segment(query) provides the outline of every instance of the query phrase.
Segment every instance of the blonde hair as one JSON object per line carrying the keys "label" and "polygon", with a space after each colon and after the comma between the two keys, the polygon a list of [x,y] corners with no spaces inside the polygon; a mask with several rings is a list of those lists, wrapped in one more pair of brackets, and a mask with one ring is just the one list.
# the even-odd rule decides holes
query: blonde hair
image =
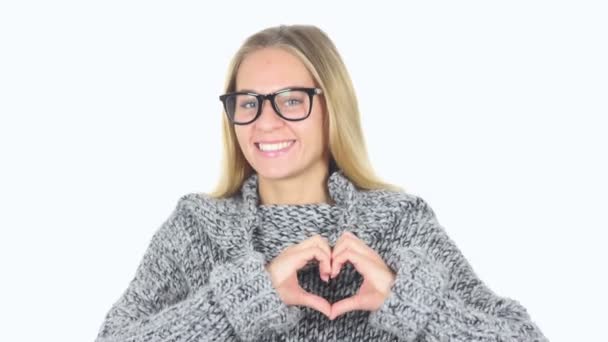
{"label": "blonde hair", "polygon": [[[281,25],[262,30],[247,38],[230,62],[225,83],[225,93],[235,91],[237,73],[241,63],[247,55],[257,50],[268,47],[281,48],[299,58],[310,72],[318,85],[323,90],[326,118],[324,124],[329,137],[330,164],[342,170],[345,176],[361,189],[387,189],[397,191],[403,191],[400,187],[383,182],[375,175],[369,160],[360,122],[360,115],[356,95],[348,72],[334,44],[323,31],[313,25]],[[245,158],[239,146],[233,126],[223,112],[223,158],[220,179],[214,191],[210,195],[217,198],[230,197],[239,191],[244,181],[255,171]]]}

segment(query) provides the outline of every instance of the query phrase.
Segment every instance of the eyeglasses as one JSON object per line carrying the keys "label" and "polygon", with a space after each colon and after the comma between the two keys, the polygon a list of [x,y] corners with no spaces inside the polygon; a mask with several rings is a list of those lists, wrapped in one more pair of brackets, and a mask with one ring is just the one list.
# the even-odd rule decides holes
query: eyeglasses
{"label": "eyeglasses", "polygon": [[318,88],[297,87],[284,89],[266,95],[248,92],[232,92],[218,96],[220,100],[223,104],[226,114],[231,122],[238,125],[245,125],[254,121],[260,116],[264,101],[269,99],[276,114],[282,118],[289,121],[299,121],[307,118],[311,112],[314,95],[323,94],[322,89]]}

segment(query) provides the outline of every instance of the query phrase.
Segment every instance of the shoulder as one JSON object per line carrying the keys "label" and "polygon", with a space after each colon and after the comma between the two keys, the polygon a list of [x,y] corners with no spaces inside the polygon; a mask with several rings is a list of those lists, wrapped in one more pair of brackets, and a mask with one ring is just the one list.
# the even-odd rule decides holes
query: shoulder
{"label": "shoulder", "polygon": [[417,231],[417,227],[426,226],[426,223],[436,219],[435,214],[428,201],[420,195],[403,191],[399,191],[380,189],[382,190],[371,190],[361,191],[359,199],[359,212],[361,222],[370,226],[377,226],[386,233],[394,237],[400,236],[405,233]]}
{"label": "shoulder", "polygon": [[237,195],[229,198],[219,198],[213,197],[208,194],[201,192],[193,192],[182,195],[179,200],[177,206],[182,210],[200,214],[238,214],[242,208],[242,201]]}
{"label": "shoulder", "polygon": [[183,221],[186,234],[193,242],[193,249],[202,244],[211,247],[216,247],[223,250],[229,250],[236,243],[245,243],[244,239],[248,239],[245,233],[244,220],[248,211],[242,197],[238,194],[227,198],[219,198],[213,197],[205,193],[193,193],[184,194],[179,200],[177,206]]}
{"label": "shoulder", "polygon": [[396,214],[408,216],[415,215],[432,214],[432,210],[430,205],[424,198],[419,195],[403,191],[398,191],[382,189],[376,189],[374,190],[368,190],[360,191],[359,205],[365,209],[369,209],[369,211],[388,211]]}
{"label": "shoulder", "polygon": [[192,192],[181,196],[177,204],[177,209],[182,215],[186,215],[189,219],[201,229],[209,231],[213,234],[213,230],[218,228],[222,229],[241,216],[246,208],[240,196],[235,196],[227,198],[219,198],[213,197],[208,194],[200,192]]}
{"label": "shoulder", "polygon": [[382,256],[387,256],[394,246],[403,245],[408,245],[415,235],[425,236],[424,232],[428,229],[429,225],[425,224],[435,215],[429,204],[422,196],[408,192],[383,189],[375,189],[373,190],[363,190],[359,192],[358,201],[357,219],[359,236]]}

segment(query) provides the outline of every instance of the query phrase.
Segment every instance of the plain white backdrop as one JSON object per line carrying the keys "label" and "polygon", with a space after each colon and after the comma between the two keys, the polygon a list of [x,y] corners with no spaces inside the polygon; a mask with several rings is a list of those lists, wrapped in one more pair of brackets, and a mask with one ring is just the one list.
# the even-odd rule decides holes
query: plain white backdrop
{"label": "plain white backdrop", "polygon": [[519,300],[551,341],[599,340],[606,322],[606,230],[608,81],[608,13],[599,1],[451,1],[346,3],[313,1],[172,2],[122,1],[3,1],[0,5],[0,202],[1,323],[0,341],[93,341],[107,311],[127,287],[152,236],[185,193],[210,191],[219,177],[221,94],[229,59],[248,35],[267,27],[282,24],[314,24],[324,30],[336,44],[350,72],[358,96],[369,154],[379,175],[426,199],[481,279],[498,294]]}

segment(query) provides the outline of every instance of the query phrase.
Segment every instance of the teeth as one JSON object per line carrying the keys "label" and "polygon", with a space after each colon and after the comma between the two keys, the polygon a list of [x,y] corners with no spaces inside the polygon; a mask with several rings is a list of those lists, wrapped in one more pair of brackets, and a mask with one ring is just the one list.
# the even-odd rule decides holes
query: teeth
{"label": "teeth", "polygon": [[292,144],[294,142],[292,141],[287,141],[285,142],[278,143],[272,144],[267,144],[259,143],[257,144],[260,150],[265,151],[273,151],[280,150]]}

